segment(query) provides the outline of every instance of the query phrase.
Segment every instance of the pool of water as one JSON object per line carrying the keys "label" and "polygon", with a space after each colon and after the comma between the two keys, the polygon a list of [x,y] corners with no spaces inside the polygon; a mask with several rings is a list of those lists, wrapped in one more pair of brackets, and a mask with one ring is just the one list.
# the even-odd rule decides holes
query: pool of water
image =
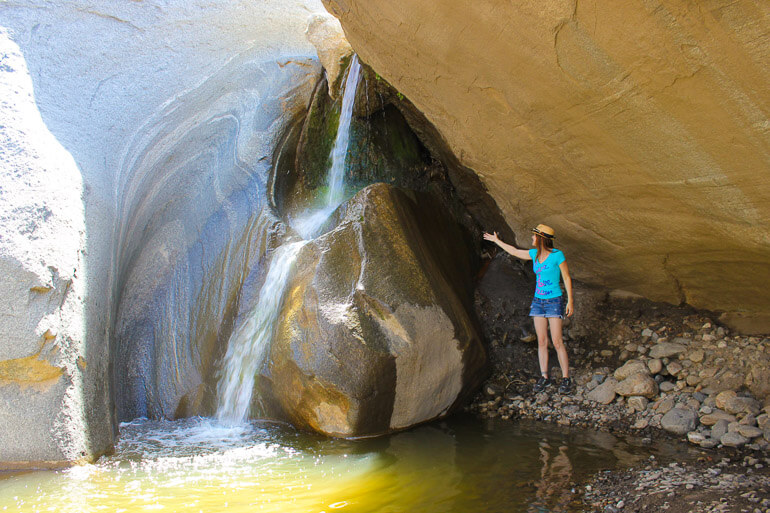
{"label": "pool of water", "polygon": [[687,447],[668,444],[653,449],[631,438],[621,439],[605,433],[564,429],[540,423],[486,420],[462,416],[385,437],[359,440],[330,439],[302,432],[281,424],[257,422],[239,426],[227,426],[210,419],[195,418],[176,421],[139,420],[121,425],[121,435],[114,455],[100,459],[96,464],[79,466],[64,470],[0,473],[0,511],[113,512],[156,511],[185,512],[450,512],[575,511],[575,484],[601,470],[630,466],[653,455],[662,459],[687,458]]}

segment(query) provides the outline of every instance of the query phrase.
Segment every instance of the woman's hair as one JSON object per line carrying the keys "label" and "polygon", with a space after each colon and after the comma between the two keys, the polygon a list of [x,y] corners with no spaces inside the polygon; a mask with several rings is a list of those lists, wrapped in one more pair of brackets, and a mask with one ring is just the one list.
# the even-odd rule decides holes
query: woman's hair
{"label": "woman's hair", "polygon": [[553,243],[553,239],[547,238],[543,236],[536,233],[535,236],[535,246],[537,250],[536,258],[539,259],[543,250],[547,250],[552,251],[554,247]]}

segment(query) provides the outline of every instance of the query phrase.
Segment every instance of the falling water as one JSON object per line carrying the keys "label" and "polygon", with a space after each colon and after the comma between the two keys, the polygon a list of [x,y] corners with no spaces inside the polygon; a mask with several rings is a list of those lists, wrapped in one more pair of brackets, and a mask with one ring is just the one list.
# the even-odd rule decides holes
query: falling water
{"label": "falling water", "polygon": [[[218,386],[218,400],[217,419],[232,423],[241,423],[247,420],[251,406],[255,377],[263,365],[273,332],[273,326],[278,315],[291,268],[299,251],[306,241],[285,244],[275,251],[256,306],[247,319],[231,336],[222,365],[221,377]],[[341,112],[336,138],[331,154],[332,164],[329,173],[329,191],[326,204],[320,208],[306,212],[292,223],[295,230],[305,239],[313,238],[325,221],[344,199],[344,172],[353,107],[360,75],[360,65],[355,54],[352,59],[344,85]]]}
{"label": "falling water", "polygon": [[325,205],[319,208],[305,212],[297,219],[293,220],[292,226],[303,238],[313,238],[329,216],[343,202],[345,188],[344,179],[346,159],[348,151],[351,123],[357,88],[361,74],[361,66],[355,53],[351,61],[342,91],[343,95],[339,122],[334,144],[330,155],[332,163],[328,173],[329,187]]}
{"label": "falling water", "polygon": [[264,361],[275,321],[281,305],[289,273],[299,251],[306,241],[288,243],[274,252],[268,273],[261,289],[257,305],[245,321],[230,337],[227,352],[223,361],[222,374],[218,387],[219,404],[216,416],[220,420],[231,422],[246,422],[249,413],[254,385],[254,379]]}
{"label": "falling water", "polygon": [[327,204],[337,206],[342,202],[344,190],[344,173],[349,141],[350,126],[357,87],[359,81],[361,68],[357,57],[354,53],[351,62],[345,83],[338,129],[331,154],[332,164],[329,173],[329,190]]}

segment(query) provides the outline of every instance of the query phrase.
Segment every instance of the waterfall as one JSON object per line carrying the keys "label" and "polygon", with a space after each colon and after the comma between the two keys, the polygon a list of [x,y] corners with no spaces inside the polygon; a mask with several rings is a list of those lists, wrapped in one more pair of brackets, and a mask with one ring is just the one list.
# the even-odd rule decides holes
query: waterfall
{"label": "waterfall", "polygon": [[342,92],[343,95],[339,122],[334,144],[330,153],[332,163],[328,173],[328,180],[329,186],[325,205],[319,208],[304,212],[299,218],[292,220],[292,226],[304,239],[309,239],[318,235],[318,231],[331,214],[344,200],[345,187],[344,180],[346,159],[348,151],[350,132],[350,128],[357,89],[361,74],[361,67],[356,54],[351,59]]}
{"label": "waterfall", "polygon": [[332,163],[329,173],[329,188],[327,206],[337,206],[343,201],[344,193],[344,173],[349,141],[350,126],[357,88],[361,73],[361,68],[357,56],[353,54],[344,86],[343,96],[338,128],[333,148],[331,152]]}
{"label": "waterfall", "polygon": [[298,219],[293,220],[292,227],[306,240],[286,244],[277,249],[273,254],[265,281],[261,289],[256,307],[248,314],[247,319],[230,337],[226,354],[223,360],[221,374],[217,389],[218,405],[216,416],[221,421],[241,423],[247,420],[251,407],[255,378],[264,363],[274,330],[274,325],[281,307],[290,272],[298,253],[307,240],[313,238],[329,216],[344,200],[344,175],[351,120],[361,69],[357,56],[353,54],[344,85],[340,119],[334,144],[331,154],[332,164],[329,170],[329,192],[324,206],[304,212]]}
{"label": "waterfall", "polygon": [[264,361],[276,318],[280,309],[289,273],[299,251],[306,241],[300,241],[284,245],[275,250],[265,281],[260,291],[258,302],[246,321],[231,335],[223,362],[222,373],[217,389],[219,402],[216,415],[218,419],[230,422],[243,422],[247,420],[250,409],[255,377]]}

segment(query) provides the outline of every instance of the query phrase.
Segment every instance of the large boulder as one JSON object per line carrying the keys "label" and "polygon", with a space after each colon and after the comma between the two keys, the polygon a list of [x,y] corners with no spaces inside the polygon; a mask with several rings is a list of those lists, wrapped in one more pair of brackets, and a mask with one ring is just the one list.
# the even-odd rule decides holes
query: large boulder
{"label": "large boulder", "polygon": [[339,224],[331,231],[304,246],[297,257],[296,269],[288,285],[279,323],[262,378],[262,393],[276,402],[294,424],[333,436],[355,436],[379,434],[401,429],[445,415],[473,390],[484,376],[486,356],[471,315],[471,253],[462,230],[450,221],[430,196],[410,193],[380,183],[363,189],[338,211]]}
{"label": "large boulder", "polygon": [[724,320],[748,330],[770,330],[770,290],[758,276],[770,276],[770,247],[767,243],[770,213],[770,177],[761,171],[769,168],[767,116],[770,78],[770,46],[765,43],[770,24],[765,1],[747,0],[709,5],[686,0],[641,2],[620,0],[609,7],[601,3],[554,0],[515,2],[413,2],[402,0],[323,0],[329,11],[339,18],[350,43],[363,60],[407,97],[436,127],[462,164],[476,171],[521,241],[528,241],[529,229],[541,221],[555,227],[575,278],[662,300],[725,311]]}

